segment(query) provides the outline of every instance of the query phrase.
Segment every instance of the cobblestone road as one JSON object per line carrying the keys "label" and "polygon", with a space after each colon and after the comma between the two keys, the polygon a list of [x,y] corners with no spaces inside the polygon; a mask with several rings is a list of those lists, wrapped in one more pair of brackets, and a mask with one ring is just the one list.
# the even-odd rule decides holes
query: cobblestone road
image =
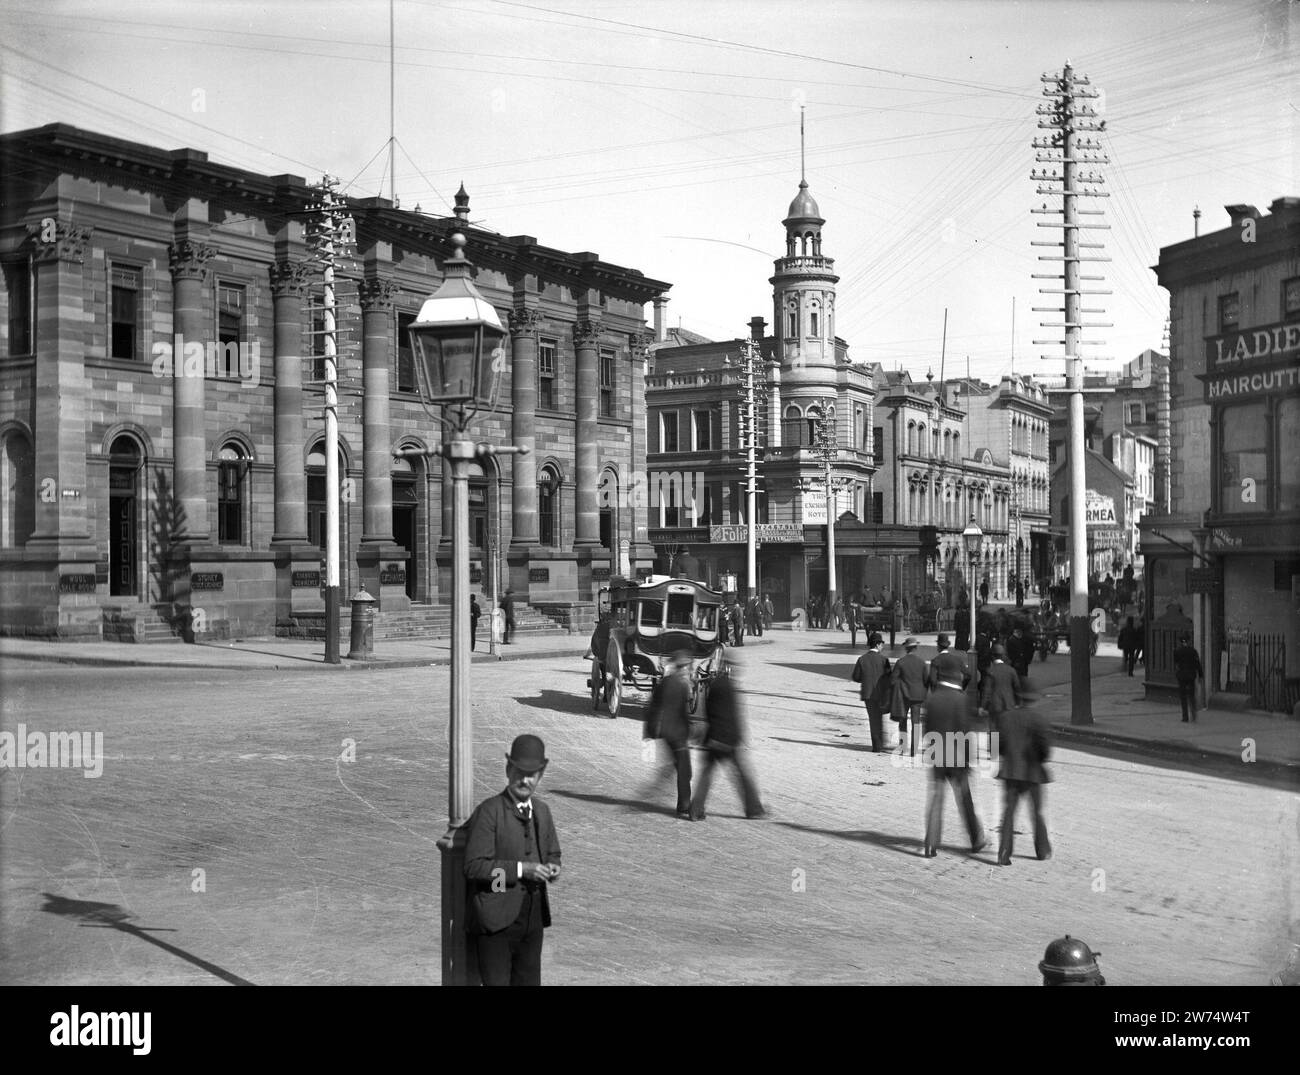
{"label": "cobblestone road", "polygon": [[[1039,864],[1024,833],[1011,869],[993,865],[1001,787],[987,775],[974,779],[976,803],[995,844],[972,857],[950,800],[940,857],[920,856],[926,773],[895,757],[867,753],[864,715],[847,678],[853,655],[826,635],[783,635],[747,651],[746,687],[759,779],[772,819],[745,821],[728,777],[716,783],[705,824],[676,821],[667,785],[646,792],[653,773],[641,754],[639,704],[613,722],[592,715],[579,642],[572,657],[474,666],[475,798],[499,789],[508,742],[525,729],[544,737],[552,762],[540,790],[554,809],[567,868],[554,893],[555,927],[548,932],[543,976],[548,983],[902,983],[1033,984],[1045,943],[1069,931],[1101,950],[1103,971],[1113,984],[1261,984],[1282,965],[1299,919],[1296,797],[1290,789],[1072,744],[1059,744],[1047,806],[1055,858]],[[10,768],[0,774],[0,972],[5,983],[435,983],[439,980],[437,840],[446,825],[446,668],[326,676],[289,672],[82,668],[10,662],[5,669],[2,729],[103,731],[104,774],[91,780],[70,769]],[[354,739],[355,762],[339,758]]]}

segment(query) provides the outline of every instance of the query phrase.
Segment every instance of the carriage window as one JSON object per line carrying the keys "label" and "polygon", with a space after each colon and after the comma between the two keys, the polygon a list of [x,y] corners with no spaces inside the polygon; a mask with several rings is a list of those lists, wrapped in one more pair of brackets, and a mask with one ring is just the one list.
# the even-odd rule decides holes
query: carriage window
{"label": "carriage window", "polygon": [[717,607],[704,605],[697,608],[696,613],[696,630],[716,630],[716,619]]}
{"label": "carriage window", "polygon": [[667,622],[669,626],[678,626],[690,628],[693,622],[694,594],[682,594],[680,595],[670,595],[668,599],[668,617]]}
{"label": "carriage window", "polygon": [[661,627],[663,622],[663,603],[659,601],[640,601],[640,625],[648,627]]}

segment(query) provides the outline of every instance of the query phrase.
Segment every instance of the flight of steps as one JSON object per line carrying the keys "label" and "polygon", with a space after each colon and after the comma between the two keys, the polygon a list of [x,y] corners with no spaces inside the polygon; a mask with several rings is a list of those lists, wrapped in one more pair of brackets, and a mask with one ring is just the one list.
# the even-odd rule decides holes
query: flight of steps
{"label": "flight of steps", "polygon": [[169,621],[170,611],[169,606],[106,606],[102,609],[103,623],[103,640],[113,642],[154,643],[183,641],[179,629],[174,629]]}

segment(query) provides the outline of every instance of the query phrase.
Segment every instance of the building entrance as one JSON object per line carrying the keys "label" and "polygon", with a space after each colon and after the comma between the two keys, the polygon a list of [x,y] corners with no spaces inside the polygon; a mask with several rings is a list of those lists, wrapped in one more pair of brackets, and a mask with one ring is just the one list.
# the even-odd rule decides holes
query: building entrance
{"label": "building entrance", "polygon": [[109,582],[111,596],[139,597],[137,545],[139,449],[129,437],[118,437],[110,448],[109,485]]}

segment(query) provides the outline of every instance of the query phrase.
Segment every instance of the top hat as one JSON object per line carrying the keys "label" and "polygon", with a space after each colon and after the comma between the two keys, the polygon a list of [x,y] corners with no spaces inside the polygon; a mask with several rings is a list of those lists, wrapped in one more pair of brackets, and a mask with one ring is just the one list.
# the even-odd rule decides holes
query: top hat
{"label": "top hat", "polygon": [[951,643],[949,636],[945,633],[938,634],[936,642],[937,648],[942,649],[949,647]]}
{"label": "top hat", "polygon": [[909,637],[903,642],[904,648],[910,649],[919,646],[918,640],[914,637]]}
{"label": "top hat", "polygon": [[549,760],[545,757],[543,741],[535,735],[525,734],[518,736],[513,742],[507,760],[523,773],[537,773],[546,766]]}

